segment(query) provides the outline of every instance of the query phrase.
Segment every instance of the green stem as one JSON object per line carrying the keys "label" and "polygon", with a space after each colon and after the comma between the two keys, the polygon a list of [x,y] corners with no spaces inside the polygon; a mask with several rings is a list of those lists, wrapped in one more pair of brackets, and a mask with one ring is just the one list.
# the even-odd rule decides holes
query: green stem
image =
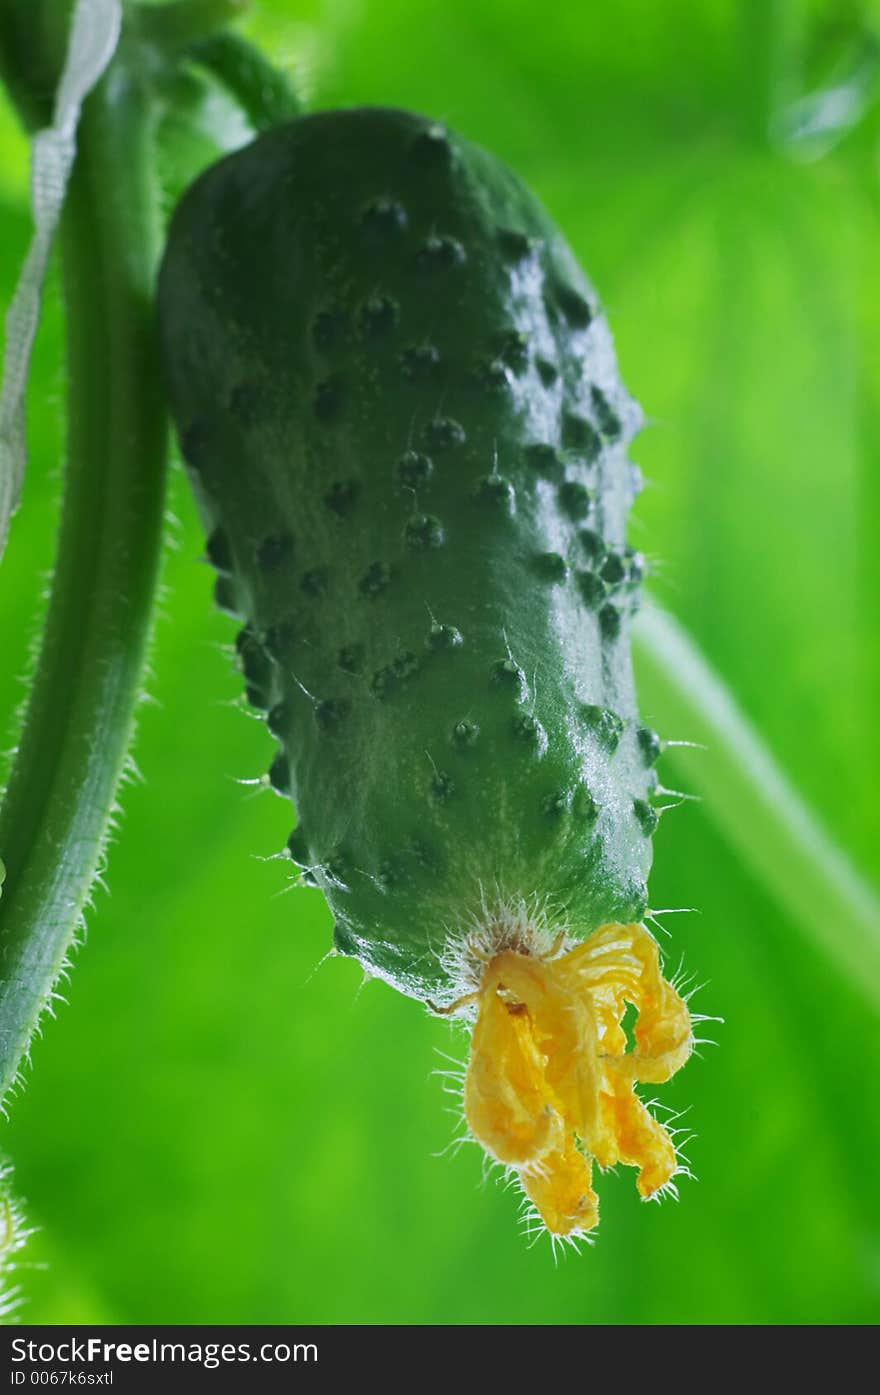
{"label": "green stem", "polygon": [[212,75],[238,103],[252,129],[258,132],[300,115],[304,108],[285,75],[265,58],[259,50],[235,33],[221,32],[192,47],[190,53],[191,59]]}
{"label": "green stem", "polygon": [[141,688],[159,564],[166,458],[166,415],[153,325],[152,290],[158,249],[157,202],[152,185],[151,100],[140,81],[136,62],[119,57],[85,105],[78,135],[78,151],[61,225],[68,354],[67,464],[58,554],[41,651],[15,760],[0,814],[0,853],[7,868],[0,904],[0,1097],[14,1080],[42,1009],[49,1003],[98,867],[133,727],[134,710]]}
{"label": "green stem", "polygon": [[73,0],[0,0],[0,76],[15,105],[20,118],[28,130],[36,130],[50,123],[58,77],[62,66]]}
{"label": "green stem", "polygon": [[660,610],[648,608],[639,617],[634,632],[640,694],[644,709],[671,731],[677,728],[705,749],[672,748],[670,755],[692,786],[705,796],[707,810],[727,839],[817,946],[874,1006],[880,1008],[880,901],[876,892],[859,874],[791,784],[725,686],[678,623]]}
{"label": "green stem", "polygon": [[140,5],[132,11],[132,21],[139,35],[169,52],[186,47],[212,34],[226,24],[232,22],[246,13],[251,0],[172,0],[172,3]]}

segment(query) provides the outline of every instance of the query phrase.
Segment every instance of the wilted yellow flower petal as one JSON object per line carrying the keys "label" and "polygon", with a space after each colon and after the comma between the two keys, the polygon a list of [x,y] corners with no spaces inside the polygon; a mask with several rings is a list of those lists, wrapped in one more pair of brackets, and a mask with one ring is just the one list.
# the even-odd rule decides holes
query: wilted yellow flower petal
{"label": "wilted yellow flower petal", "polygon": [[[476,998],[479,1006],[465,1086],[465,1111],[470,1130],[496,1160],[519,1169],[523,1190],[536,1206],[549,1232],[561,1235],[584,1233],[598,1222],[598,1202],[591,1184],[591,1158],[605,1168],[620,1162],[640,1168],[637,1185],[642,1197],[654,1195],[670,1182],[678,1167],[671,1137],[634,1092],[637,1081],[664,1082],[685,1062],[693,1046],[688,1006],[661,973],[657,943],[642,925],[606,925],[568,953],[545,957],[507,948],[486,961]],[[628,1003],[637,1009],[633,1047],[629,1050],[623,1019]]]}

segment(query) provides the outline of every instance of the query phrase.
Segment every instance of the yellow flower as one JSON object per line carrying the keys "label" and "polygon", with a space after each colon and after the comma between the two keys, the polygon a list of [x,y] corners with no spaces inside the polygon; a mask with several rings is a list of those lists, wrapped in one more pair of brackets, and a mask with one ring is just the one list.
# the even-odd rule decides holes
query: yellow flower
{"label": "yellow flower", "polygon": [[[592,1160],[605,1169],[619,1162],[638,1168],[637,1188],[644,1199],[655,1195],[670,1183],[678,1167],[672,1139],[634,1091],[638,1082],[662,1083],[685,1063],[693,1047],[692,1023],[685,1000],[661,974],[658,946],[644,926],[609,924],[566,953],[538,956],[507,947],[486,960],[474,1001],[479,1006],[465,1082],[465,1115],[471,1132],[493,1158],[518,1172],[523,1188],[552,1235],[584,1235],[598,1223],[598,1200],[592,1188]],[[628,1003],[637,1009],[631,1050],[622,1021]]]}

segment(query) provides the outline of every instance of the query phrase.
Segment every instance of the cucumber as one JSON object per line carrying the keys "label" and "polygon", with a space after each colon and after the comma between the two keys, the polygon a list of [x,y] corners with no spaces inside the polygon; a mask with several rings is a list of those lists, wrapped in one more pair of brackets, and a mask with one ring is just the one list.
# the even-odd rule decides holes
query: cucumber
{"label": "cucumber", "polygon": [[626,454],[642,416],[620,381],[606,319],[559,231],[524,185],[492,155],[425,118],[393,109],[320,112],[280,126],[208,170],[185,195],[172,221],[159,281],[160,327],[173,415],[208,537],[220,605],[243,620],[237,646],[250,702],[262,710],[279,746],[270,782],[296,804],[297,823],[288,847],[304,878],[321,888],[335,917],[334,945],[407,994],[450,1004],[497,949],[534,956],[564,926],[568,946],[604,926],[639,922],[645,913],[659,741],[638,719],[627,633],[639,596],[644,560],[626,541],[626,518],[640,481]]}

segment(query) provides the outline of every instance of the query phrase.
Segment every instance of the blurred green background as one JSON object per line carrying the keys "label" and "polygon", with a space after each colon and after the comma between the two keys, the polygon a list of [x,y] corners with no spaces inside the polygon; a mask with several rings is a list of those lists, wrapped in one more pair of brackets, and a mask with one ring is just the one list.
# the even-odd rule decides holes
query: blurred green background
{"label": "blurred green background", "polygon": [[[855,1323],[880,1319],[880,1044],[876,1012],[824,961],[716,833],[709,805],[691,804],[665,818],[657,837],[652,904],[699,908],[667,921],[666,957],[708,983],[696,1006],[726,1018],[717,1042],[661,1092],[698,1134],[688,1149],[699,1182],[683,1182],[681,1204],[640,1204],[629,1171],[601,1178],[602,1222],[595,1247],[554,1267],[547,1243],[528,1248],[517,1232],[515,1198],[483,1175],[475,1147],[440,1157],[457,1126],[436,1076],[443,1051],[463,1058],[467,1041],[346,961],[327,959],[331,920],[317,892],[291,889],[277,852],[291,827],[290,809],[254,781],[271,763],[270,737],[245,711],[227,650],[235,625],[215,611],[195,513],[179,470],[174,471],[164,596],[135,756],[144,780],[127,787],[119,833],[57,1021],[47,1021],[2,1138],[35,1234],[20,1272],[29,1322]],[[265,0],[247,27],[294,75],[313,106],[372,103],[412,106],[443,119],[508,160],[549,205],[597,286],[614,328],[624,377],[652,422],[633,449],[650,483],[638,506],[631,536],[653,558],[653,592],[690,627],[800,788],[865,872],[877,873],[880,714],[880,148],[875,103],[880,4],[849,0],[619,0],[613,5],[538,7],[520,0]],[[54,285],[36,355],[30,406],[31,470],[0,578],[0,710],[10,742],[54,543],[64,382]],[[7,108],[0,110],[0,301],[7,302],[27,242],[26,147]]]}

